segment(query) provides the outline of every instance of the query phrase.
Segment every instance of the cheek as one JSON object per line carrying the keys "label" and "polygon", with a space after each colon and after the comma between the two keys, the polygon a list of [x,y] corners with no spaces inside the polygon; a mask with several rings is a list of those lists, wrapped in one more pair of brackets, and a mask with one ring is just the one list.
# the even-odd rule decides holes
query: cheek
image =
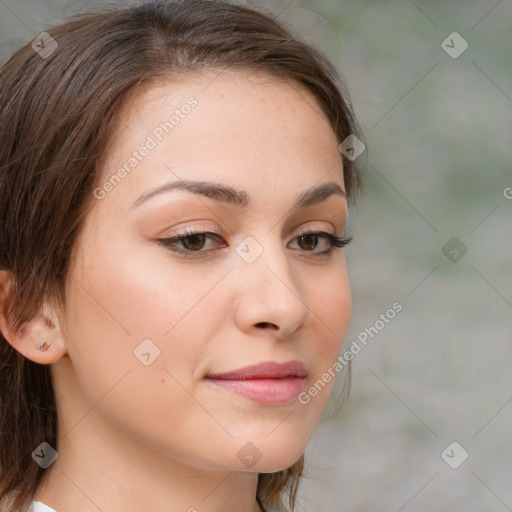
{"label": "cheek", "polygon": [[[195,368],[205,354],[205,340],[209,340],[226,314],[220,314],[220,309],[228,302],[221,297],[223,286],[222,277],[227,269],[210,266],[207,273],[198,273],[196,265],[189,265],[185,271],[167,258],[163,248],[161,253],[140,244],[130,248],[120,245],[116,251],[116,240],[113,236],[109,245],[110,252],[88,250],[88,261],[84,261],[74,269],[69,292],[69,310],[73,312],[68,324],[69,352],[78,377],[87,383],[92,373],[104,387],[117,375],[121,376],[124,368],[145,368],[146,375],[158,372],[158,382],[163,378],[170,380],[166,369],[183,382],[191,382]],[[156,361],[146,368],[138,358],[139,347],[147,347],[150,353],[149,359]],[[116,258],[117,254],[126,254],[124,258]]]}
{"label": "cheek", "polygon": [[[130,246],[125,243],[118,252],[127,256],[116,258],[113,254],[91,255],[91,262],[82,273],[93,298],[90,302],[96,302],[98,306],[94,312],[103,326],[108,325],[118,332],[119,336],[129,336],[134,344],[137,338],[154,337],[158,339],[166,338],[174,328],[188,317],[208,292],[220,272],[210,268],[207,275],[200,274],[195,268],[184,268],[167,256],[165,248],[157,248],[147,245],[143,245],[139,242]],[[87,297],[80,297],[80,301],[87,301]]]}
{"label": "cheek", "polygon": [[[178,432],[189,440],[201,434],[194,429],[204,426],[204,421],[190,421],[191,417],[203,418],[204,413],[191,398],[194,388],[195,373],[207,351],[207,341],[212,338],[211,333],[225,316],[217,313],[223,301],[219,300],[219,294],[207,293],[219,279],[215,271],[208,278],[191,283],[190,275],[166,269],[160,269],[145,263],[137,266],[137,271],[133,271],[134,262],[125,258],[120,261],[102,261],[102,265],[89,265],[86,272],[77,272],[69,291],[69,315],[66,321],[65,335],[67,339],[69,356],[73,365],[74,393],[79,398],[75,404],[67,402],[71,422],[79,421],[94,405],[94,414],[114,425],[121,431],[127,431],[142,438],[148,443],[164,439],[172,432]],[[143,359],[142,353],[149,353],[150,364],[146,366],[134,351]],[[142,341],[147,339],[145,347],[144,352],[137,350]]]}
{"label": "cheek", "polygon": [[307,406],[301,405],[314,412],[313,416],[320,415],[327,403],[334,386],[335,379],[341,379],[334,365],[342,349],[344,339],[351,315],[352,303],[350,285],[344,261],[341,266],[334,268],[332,272],[316,279],[315,286],[311,288],[309,295],[310,299],[309,305],[314,326],[310,339],[315,341],[308,346],[308,352],[313,363],[313,369],[308,380],[308,388],[311,401]]}
{"label": "cheek", "polygon": [[309,304],[313,322],[316,322],[318,332],[324,333],[322,337],[324,348],[321,354],[333,356],[341,349],[342,342],[351,316],[352,306],[351,290],[346,266],[344,261],[338,266],[334,267],[332,272],[326,272],[313,279],[308,289]]}

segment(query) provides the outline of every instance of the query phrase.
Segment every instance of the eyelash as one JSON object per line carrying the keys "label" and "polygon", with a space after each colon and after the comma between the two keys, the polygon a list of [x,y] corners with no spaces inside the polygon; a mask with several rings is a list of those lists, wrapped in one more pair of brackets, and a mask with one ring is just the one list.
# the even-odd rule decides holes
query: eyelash
{"label": "eyelash", "polygon": [[[171,251],[182,255],[186,257],[194,257],[195,254],[204,254],[210,252],[215,249],[193,251],[189,249],[172,249],[171,246],[191,237],[199,235],[205,235],[210,239],[218,241],[223,241],[222,237],[217,233],[201,231],[193,232],[189,227],[185,234],[179,234],[170,237],[157,239],[157,241]],[[312,253],[321,256],[327,256],[331,254],[334,249],[343,248],[349,244],[353,238],[352,236],[344,236],[340,237],[329,232],[308,230],[297,235],[294,240],[298,239],[305,236],[314,235],[325,240],[329,243],[329,248],[322,252],[307,250],[303,250],[307,253]]]}

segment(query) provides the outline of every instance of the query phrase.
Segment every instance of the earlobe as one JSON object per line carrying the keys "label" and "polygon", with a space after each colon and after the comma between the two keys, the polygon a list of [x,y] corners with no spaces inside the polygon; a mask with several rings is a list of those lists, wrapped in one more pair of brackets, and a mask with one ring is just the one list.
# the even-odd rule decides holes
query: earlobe
{"label": "earlobe", "polygon": [[51,318],[51,311],[46,305],[31,319],[23,324],[17,331],[13,330],[11,321],[7,314],[7,307],[8,291],[12,282],[12,273],[0,269],[0,331],[9,344],[25,357],[34,362],[41,364],[52,364],[59,360],[66,352],[65,345],[60,328]]}

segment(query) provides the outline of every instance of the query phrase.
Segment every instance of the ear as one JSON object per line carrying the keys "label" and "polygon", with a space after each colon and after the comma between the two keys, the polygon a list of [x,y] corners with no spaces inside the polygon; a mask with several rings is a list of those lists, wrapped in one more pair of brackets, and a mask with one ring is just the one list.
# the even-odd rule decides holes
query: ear
{"label": "ear", "polygon": [[[4,337],[18,352],[31,361],[41,364],[49,364],[54,363],[64,356],[66,349],[59,322],[57,316],[49,304],[45,303],[39,312],[30,320],[24,323],[16,333],[13,329],[11,320],[7,317],[7,302],[14,285],[14,279],[12,273],[4,270],[0,270],[0,331]],[[41,344],[47,342],[40,348]]]}

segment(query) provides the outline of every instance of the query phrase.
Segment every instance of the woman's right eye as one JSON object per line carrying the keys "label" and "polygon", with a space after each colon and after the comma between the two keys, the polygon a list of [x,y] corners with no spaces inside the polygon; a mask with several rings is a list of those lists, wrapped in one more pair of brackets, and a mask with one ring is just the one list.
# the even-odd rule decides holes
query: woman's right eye
{"label": "woman's right eye", "polygon": [[[203,253],[211,251],[212,249],[202,250],[208,240],[213,240],[221,243],[223,239],[218,233],[210,232],[188,232],[185,234],[180,234],[165,238],[156,239],[158,242],[170,250],[179,254],[186,255],[193,255],[190,253]],[[182,248],[176,248],[180,243]]]}

